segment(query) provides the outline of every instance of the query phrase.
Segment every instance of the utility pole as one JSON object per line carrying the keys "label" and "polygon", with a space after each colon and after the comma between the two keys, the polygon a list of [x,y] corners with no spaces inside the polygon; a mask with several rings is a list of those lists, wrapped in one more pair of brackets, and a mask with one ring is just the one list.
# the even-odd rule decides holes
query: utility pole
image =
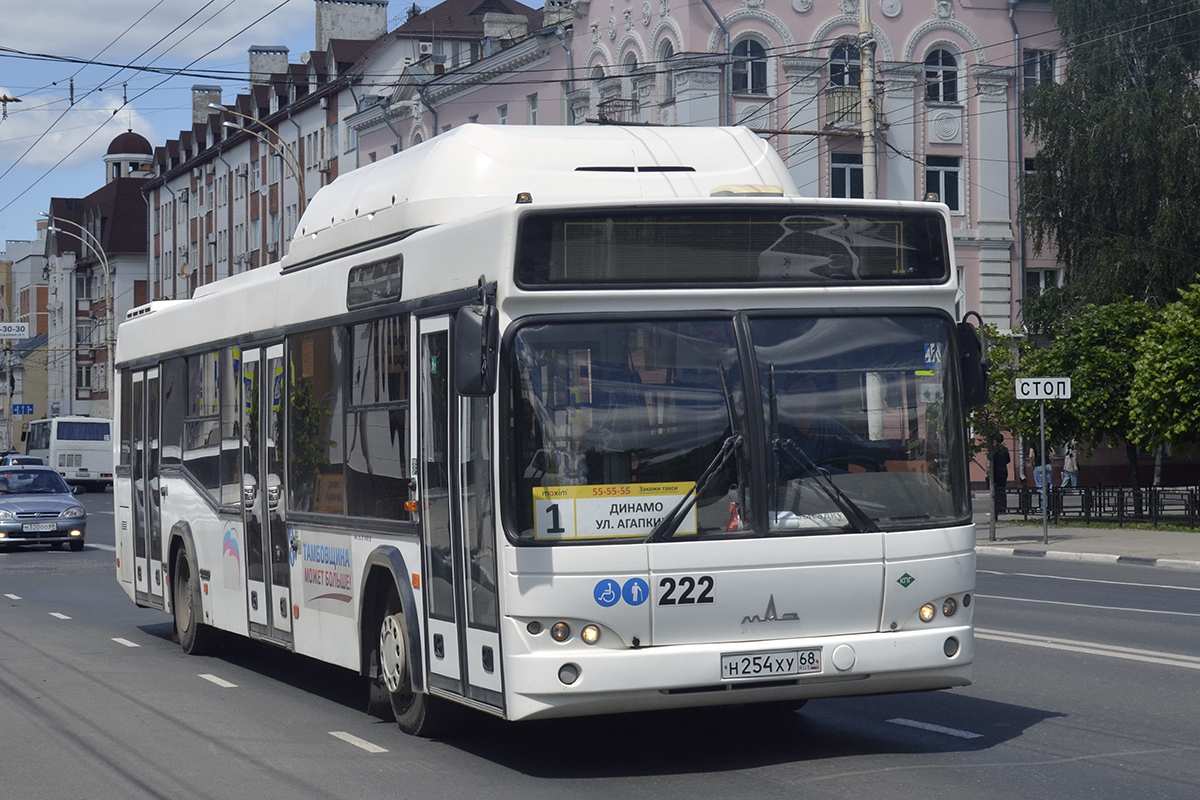
{"label": "utility pole", "polygon": [[861,127],[863,143],[863,161],[864,195],[865,199],[874,199],[878,198],[877,177],[876,104],[875,57],[876,42],[873,36],[870,14],[870,0],[859,0],[859,48],[861,68],[860,85]]}

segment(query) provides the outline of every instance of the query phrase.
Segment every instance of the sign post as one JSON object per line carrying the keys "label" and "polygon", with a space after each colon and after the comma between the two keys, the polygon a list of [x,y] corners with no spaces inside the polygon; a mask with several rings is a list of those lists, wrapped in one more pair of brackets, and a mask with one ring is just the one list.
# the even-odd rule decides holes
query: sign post
{"label": "sign post", "polygon": [[11,351],[11,341],[29,338],[29,322],[13,322],[5,321],[0,323],[0,341],[4,341],[5,357],[5,374],[7,378],[9,403],[9,412],[7,416],[7,437],[8,447],[12,449],[13,437],[13,413],[12,404],[15,382],[12,374]]}
{"label": "sign post", "polygon": [[1049,484],[1046,471],[1045,422],[1045,399],[1069,399],[1071,395],[1071,382],[1069,377],[1047,377],[1045,378],[1017,378],[1014,386],[1017,400],[1038,400],[1040,421],[1040,461],[1042,473],[1042,484],[1039,497],[1042,511],[1043,531],[1043,542],[1048,546],[1048,497],[1052,488]]}

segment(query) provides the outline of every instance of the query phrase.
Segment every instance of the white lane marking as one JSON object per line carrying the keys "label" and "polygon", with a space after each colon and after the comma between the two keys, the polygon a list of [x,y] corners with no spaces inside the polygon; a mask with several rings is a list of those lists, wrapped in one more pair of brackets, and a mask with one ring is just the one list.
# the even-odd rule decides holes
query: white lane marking
{"label": "white lane marking", "polygon": [[384,748],[344,731],[331,731],[330,735],[361,749],[369,753],[375,754],[389,752]]}
{"label": "white lane marking", "polygon": [[1077,608],[1082,608],[1107,611],[1117,611],[1148,614],[1189,617],[1200,617],[1200,613],[1194,612],[1189,612],[1100,605],[1036,599],[976,594],[976,598],[1026,603],[1043,604]]}
{"label": "white lane marking", "polygon": [[5,593],[5,597],[12,600],[20,600],[23,599],[19,596],[14,594],[9,593]]}
{"label": "white lane marking", "polygon": [[236,684],[227,681],[211,674],[200,674],[197,676],[216,685],[223,688],[236,688]]}
{"label": "white lane marking", "polygon": [[115,552],[116,548],[112,545],[92,543],[93,542],[88,542],[88,547],[102,550],[110,552]]}
{"label": "white lane marking", "polygon": [[141,646],[129,640],[120,637],[116,637],[111,640],[115,642],[130,648],[136,648]]}
{"label": "white lane marking", "polygon": [[1200,657],[1090,642],[976,628],[975,633],[976,638],[1078,653],[1130,660],[1148,663],[1200,670]]}
{"label": "white lane marking", "polygon": [[1182,591],[1200,592],[1200,587],[1194,587],[1173,585],[1093,579],[1053,575],[1045,575],[1029,573],[977,570],[978,573],[1001,576],[1010,576],[1056,580],[1142,588],[1166,589]]}
{"label": "white lane marking", "polygon": [[56,618],[63,620],[68,620],[73,619],[69,616],[58,612],[50,612],[50,615]]}
{"label": "white lane marking", "polygon": [[934,724],[921,722],[904,718],[895,718],[888,721],[889,723],[923,730],[942,734],[964,739],[972,739],[983,738],[982,734],[975,733],[968,731],[956,729]]}

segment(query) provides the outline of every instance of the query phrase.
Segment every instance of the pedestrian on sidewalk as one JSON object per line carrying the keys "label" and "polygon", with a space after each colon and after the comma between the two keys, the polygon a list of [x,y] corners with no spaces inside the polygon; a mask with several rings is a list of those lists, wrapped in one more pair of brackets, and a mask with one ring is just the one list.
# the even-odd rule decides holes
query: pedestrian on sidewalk
{"label": "pedestrian on sidewalk", "polygon": [[1061,488],[1077,488],[1077,476],[1078,468],[1077,461],[1076,440],[1072,439],[1066,443],[1064,450],[1064,460],[1062,470]]}
{"label": "pedestrian on sidewalk", "polygon": [[1033,476],[1034,484],[1037,490],[1039,503],[1039,510],[1045,505],[1045,490],[1048,477],[1052,482],[1052,468],[1048,465],[1043,465],[1041,452],[1039,447],[1032,447],[1031,463],[1033,464]]}

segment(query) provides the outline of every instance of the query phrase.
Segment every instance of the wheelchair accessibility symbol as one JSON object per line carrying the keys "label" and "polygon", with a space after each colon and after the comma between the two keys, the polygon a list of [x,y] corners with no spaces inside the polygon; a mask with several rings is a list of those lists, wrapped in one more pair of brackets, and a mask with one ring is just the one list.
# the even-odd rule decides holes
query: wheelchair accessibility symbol
{"label": "wheelchair accessibility symbol", "polygon": [[609,579],[603,579],[597,583],[594,589],[594,599],[601,606],[606,608],[611,607],[618,603],[621,599],[621,587],[615,580]]}

